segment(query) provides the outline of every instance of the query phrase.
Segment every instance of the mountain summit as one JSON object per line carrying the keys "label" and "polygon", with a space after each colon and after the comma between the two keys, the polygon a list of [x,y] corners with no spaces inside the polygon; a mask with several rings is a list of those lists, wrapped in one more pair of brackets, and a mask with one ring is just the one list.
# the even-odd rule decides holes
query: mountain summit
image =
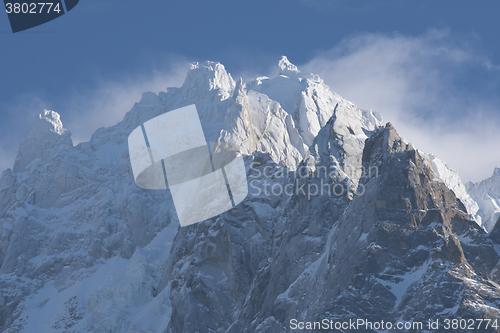
{"label": "mountain summit", "polygon": [[62,147],[62,149],[72,147],[71,133],[66,129],[64,129],[58,113],[50,110],[45,110],[43,114],[38,115],[34,120],[33,127],[26,140],[21,143],[17,157],[13,168],[14,172],[22,172],[34,159],[42,157],[42,155],[47,155],[46,151],[57,149]]}

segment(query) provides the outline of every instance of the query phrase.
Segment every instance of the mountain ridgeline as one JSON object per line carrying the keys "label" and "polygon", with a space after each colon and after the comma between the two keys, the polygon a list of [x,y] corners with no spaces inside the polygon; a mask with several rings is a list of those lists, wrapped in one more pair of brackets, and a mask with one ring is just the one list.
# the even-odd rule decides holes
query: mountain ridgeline
{"label": "mountain ridgeline", "polygon": [[[281,333],[310,324],[310,332],[346,332],[334,323],[363,320],[373,325],[358,327],[356,332],[450,332],[446,325],[458,320],[454,332],[500,332],[500,223],[500,168],[486,181],[464,185],[457,173],[436,157],[422,152],[403,140],[390,123],[385,124],[380,113],[359,108],[331,91],[317,75],[302,73],[284,57],[279,62],[280,74],[275,78],[261,77],[246,83],[235,81],[219,62],[192,63],[182,87],[155,94],[147,91],[116,126],[98,129],[89,141],[73,146],[70,134],[55,111],[46,111],[36,118],[32,131],[20,147],[13,169],[4,171],[0,179],[0,332],[156,332]],[[180,228],[169,190],[144,190],[135,185],[128,155],[127,139],[130,132],[146,121],[163,113],[195,103],[207,141],[229,142],[239,146],[245,161],[250,193],[240,205],[212,219]],[[397,322],[423,325],[398,329]],[[394,323],[394,327],[379,328],[372,323]]]}

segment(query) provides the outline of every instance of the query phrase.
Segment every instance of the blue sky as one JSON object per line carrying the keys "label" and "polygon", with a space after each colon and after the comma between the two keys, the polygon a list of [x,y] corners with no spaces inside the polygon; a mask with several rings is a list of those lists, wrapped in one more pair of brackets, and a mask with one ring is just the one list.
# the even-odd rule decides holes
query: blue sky
{"label": "blue sky", "polygon": [[15,34],[11,34],[6,15],[0,15],[0,61],[1,65],[0,114],[0,170],[11,166],[19,143],[28,133],[34,116],[47,108],[59,112],[66,127],[72,131],[75,141],[88,140],[95,128],[112,125],[120,120],[145,90],[155,91],[182,84],[189,61],[218,60],[235,76],[270,75],[281,55],[285,55],[301,69],[320,74],[333,90],[362,107],[377,110],[393,123],[406,139],[425,151],[434,153],[458,170],[464,179],[477,181],[488,176],[500,161],[498,125],[500,121],[500,39],[498,17],[499,1],[434,1],[370,0],[202,1],[192,0],[178,1],[80,0],[79,5],[67,15],[36,28]]}

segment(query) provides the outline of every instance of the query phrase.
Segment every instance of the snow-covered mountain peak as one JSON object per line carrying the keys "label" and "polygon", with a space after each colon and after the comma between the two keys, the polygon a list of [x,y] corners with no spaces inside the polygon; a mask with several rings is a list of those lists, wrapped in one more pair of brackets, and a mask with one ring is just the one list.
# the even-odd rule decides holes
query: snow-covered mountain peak
{"label": "snow-covered mountain peak", "polygon": [[47,155],[56,150],[69,148],[73,146],[70,131],[64,128],[59,115],[56,111],[45,110],[42,114],[37,115],[34,120],[32,129],[26,140],[20,144],[19,150],[13,168],[15,172],[23,171],[25,167],[29,165],[34,159]]}
{"label": "snow-covered mountain peak", "polygon": [[215,95],[220,96],[221,100],[227,99],[231,96],[235,86],[235,82],[229,73],[228,73],[223,65],[217,62],[206,61],[202,63],[196,62],[191,64],[184,83],[182,89],[185,93],[187,97],[201,97],[207,93],[211,93],[215,92]]}
{"label": "snow-covered mountain peak", "polygon": [[[286,56],[282,56],[282,57],[278,63],[279,70],[279,74],[277,79],[283,79],[291,81],[295,81],[302,84],[304,86],[308,86],[318,84],[323,84],[323,80],[317,75],[318,74],[301,72],[296,65],[290,62]],[[261,79],[265,79],[268,77],[261,77],[256,79],[257,80]]]}
{"label": "snow-covered mountain peak", "polygon": [[285,75],[289,74],[290,73],[300,73],[300,72],[296,66],[290,62],[286,56],[282,56],[282,57],[279,62],[280,74]]}
{"label": "snow-covered mountain peak", "polygon": [[61,121],[60,116],[57,112],[49,110],[45,110],[42,114],[37,115],[34,121],[32,130],[32,134],[52,132],[61,135],[66,134],[69,130],[64,129]]}
{"label": "snow-covered mountain peak", "polygon": [[291,116],[305,144],[310,147],[321,129],[335,113],[335,132],[349,133],[348,125],[355,121],[356,125],[351,127],[363,134],[362,127],[370,131],[380,125],[381,116],[370,111],[360,110],[339,95],[332,92],[319,76],[315,74],[306,74],[299,71],[296,66],[289,62],[286,57],[282,57],[278,64],[281,70],[280,75],[274,78],[260,77],[246,84],[246,88],[263,94],[275,101]]}
{"label": "snow-covered mountain peak", "polygon": [[496,178],[500,179],[500,166],[496,166],[494,170],[493,175],[493,176],[491,177]]}

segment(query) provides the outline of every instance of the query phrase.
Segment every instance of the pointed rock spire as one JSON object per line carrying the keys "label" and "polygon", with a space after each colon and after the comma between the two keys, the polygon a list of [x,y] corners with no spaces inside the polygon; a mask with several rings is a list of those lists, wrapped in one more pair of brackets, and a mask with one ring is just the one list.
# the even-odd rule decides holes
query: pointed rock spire
{"label": "pointed rock spire", "polygon": [[44,110],[44,112],[35,117],[32,129],[26,140],[21,143],[14,165],[13,170],[15,172],[21,172],[35,159],[43,156],[47,151],[57,147],[71,148],[73,145],[70,131],[64,128],[59,115],[57,112],[49,110]]}
{"label": "pointed rock spire", "polygon": [[493,178],[500,178],[500,166],[496,166],[493,173]]}
{"label": "pointed rock spire", "polygon": [[286,56],[282,56],[281,60],[279,62],[280,74],[287,75],[285,74],[293,73],[295,74],[300,73],[300,72],[296,66],[290,62]]}
{"label": "pointed rock spire", "polygon": [[182,87],[187,98],[195,100],[202,99],[208,94],[220,96],[221,101],[231,96],[236,84],[223,65],[217,62],[206,61],[202,63],[197,62],[190,64],[190,69],[187,75],[184,83]]}

